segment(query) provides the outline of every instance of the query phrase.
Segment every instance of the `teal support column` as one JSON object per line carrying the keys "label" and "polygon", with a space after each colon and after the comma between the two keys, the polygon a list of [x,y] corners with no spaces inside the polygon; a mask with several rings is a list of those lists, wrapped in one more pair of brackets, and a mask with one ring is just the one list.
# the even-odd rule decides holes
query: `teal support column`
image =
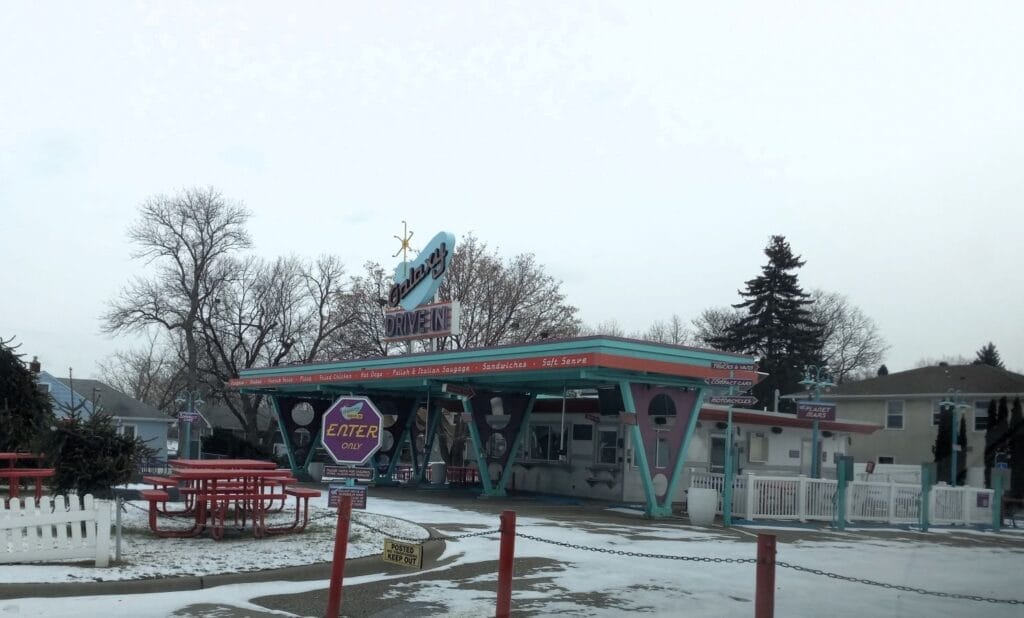
{"label": "teal support column", "polygon": [[812,456],[811,477],[815,479],[820,478],[820,464],[819,441],[819,421],[815,419],[812,426]]}
{"label": "teal support column", "polygon": [[847,482],[848,484],[847,473],[847,467],[844,461],[838,461],[837,472],[837,494],[835,518],[835,528],[841,531],[845,530],[846,504]]}
{"label": "teal support column", "polygon": [[294,475],[298,475],[299,471],[290,437],[283,421],[277,397],[270,397],[271,401],[277,420],[279,430],[286,448],[286,453],[291,471]]}
{"label": "teal support column", "polygon": [[722,503],[722,520],[724,528],[729,528],[732,523],[733,487],[734,481],[733,476],[734,472],[733,459],[733,444],[734,440],[733,431],[733,406],[729,404],[727,414],[727,437],[726,446],[727,450],[726,454]]}
{"label": "teal support column", "polygon": [[671,516],[672,498],[675,494],[679,482],[682,476],[682,471],[688,451],[688,447],[696,428],[701,407],[703,403],[704,388],[696,388],[696,395],[685,435],[678,453],[664,500],[664,504],[660,505],[657,513],[661,516]]}
{"label": "teal support column", "polygon": [[704,388],[697,388],[694,402],[684,436],[682,440],[668,481],[664,500],[659,502],[656,493],[639,422],[630,382],[624,380],[620,382],[620,387],[625,413],[634,415],[637,420],[629,428],[634,454],[645,494],[645,514],[652,518],[668,517],[672,515],[672,500],[681,479],[689,444],[695,431],[700,409],[703,402]]}
{"label": "teal support column", "polygon": [[[649,469],[646,453],[639,425],[635,423],[630,426],[630,435],[632,443],[634,456],[636,460],[642,483],[646,501],[645,512],[648,517],[658,517],[658,507],[656,495]],[[629,381],[620,381],[620,389],[625,413],[636,415],[636,409]]]}
{"label": "teal support column", "polygon": [[536,399],[536,394],[531,394],[519,429],[516,434],[510,447],[509,455],[495,490],[497,495],[504,496],[508,481],[511,477],[511,472],[519,446],[529,426],[530,420]]}
{"label": "teal support column", "polygon": [[919,523],[922,531],[927,532],[929,524],[929,509],[931,482],[929,470],[928,466],[922,466],[921,473],[921,502],[919,510],[920,521]]}
{"label": "teal support column", "polygon": [[[381,485],[392,486],[397,484],[393,478],[395,468],[400,458],[403,446],[410,437],[409,422],[407,421],[403,427],[402,431],[397,441],[385,473],[382,475],[377,472],[377,467],[374,465],[374,482]],[[412,422],[415,422],[415,412],[418,402],[414,407]],[[415,451],[415,444],[412,446]]]}
{"label": "teal support column", "polygon": [[[496,493],[491,481],[485,453],[475,421],[471,419],[468,421],[470,437],[476,459],[482,488],[482,495],[487,496],[495,496],[504,495]],[[472,414],[472,402],[467,398],[462,398],[464,413]]]}
{"label": "teal support column", "polygon": [[444,411],[438,408],[435,413],[431,418],[431,410],[428,406],[428,416],[427,421],[424,451],[424,466],[422,466],[416,478],[416,483],[422,483],[425,472],[430,460],[430,455],[433,449],[434,442],[436,438],[437,428]]}
{"label": "teal support column", "polygon": [[993,489],[992,512],[992,529],[997,532],[1001,529],[1002,523],[1002,509],[1003,479],[1001,475],[993,475],[992,481]]}

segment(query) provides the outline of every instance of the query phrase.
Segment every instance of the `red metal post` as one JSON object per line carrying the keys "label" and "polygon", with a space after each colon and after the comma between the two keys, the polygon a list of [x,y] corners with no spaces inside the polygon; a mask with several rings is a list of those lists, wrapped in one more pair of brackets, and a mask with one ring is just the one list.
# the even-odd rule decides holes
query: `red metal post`
{"label": "red metal post", "polygon": [[775,566],[776,552],[776,535],[758,534],[757,541],[756,591],[755,600],[755,618],[772,618],[774,613]]}
{"label": "red metal post", "polygon": [[496,618],[509,618],[511,611],[511,599],[514,555],[516,515],[515,511],[503,511],[500,516],[500,546]]}
{"label": "red metal post", "polygon": [[343,495],[338,506],[338,517],[335,542],[326,616],[330,618],[338,618],[341,609],[342,587],[346,557],[352,505],[352,495]]}

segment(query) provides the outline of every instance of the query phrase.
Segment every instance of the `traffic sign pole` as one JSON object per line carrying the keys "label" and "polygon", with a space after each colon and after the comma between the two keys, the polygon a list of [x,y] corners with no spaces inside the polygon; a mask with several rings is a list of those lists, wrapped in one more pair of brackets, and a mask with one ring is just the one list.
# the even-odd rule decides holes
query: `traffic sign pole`
{"label": "traffic sign pole", "polygon": [[[184,423],[184,459],[190,459],[191,437],[191,421],[189,421]],[[193,410],[193,395],[190,390],[187,395],[187,410],[190,416]],[[180,444],[179,446],[179,457],[182,450]]]}

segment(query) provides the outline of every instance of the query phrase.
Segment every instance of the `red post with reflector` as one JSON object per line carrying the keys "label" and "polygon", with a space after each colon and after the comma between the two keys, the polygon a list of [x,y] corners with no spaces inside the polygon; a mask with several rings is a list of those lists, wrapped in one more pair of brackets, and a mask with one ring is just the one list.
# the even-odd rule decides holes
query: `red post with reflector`
{"label": "red post with reflector", "polygon": [[776,548],[776,535],[758,534],[757,542],[755,610],[755,618],[773,618],[774,610],[775,570]]}
{"label": "red post with reflector", "polygon": [[514,555],[516,515],[515,511],[503,511],[500,516],[500,546],[496,618],[508,618],[511,613],[511,599]]}
{"label": "red post with reflector", "polygon": [[338,517],[334,550],[326,614],[327,618],[338,618],[341,608],[343,576],[347,552],[347,547],[351,517],[352,495],[343,495],[338,506]]}

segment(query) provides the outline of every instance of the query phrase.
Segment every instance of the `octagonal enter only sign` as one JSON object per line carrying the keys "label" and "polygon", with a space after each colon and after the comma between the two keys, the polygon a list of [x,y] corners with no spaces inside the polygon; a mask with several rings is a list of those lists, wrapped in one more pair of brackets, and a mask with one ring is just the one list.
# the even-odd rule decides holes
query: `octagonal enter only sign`
{"label": "octagonal enter only sign", "polygon": [[382,415],[367,397],[346,396],[336,400],[323,416],[321,432],[321,443],[337,464],[361,465],[365,463],[378,451],[382,444]]}

